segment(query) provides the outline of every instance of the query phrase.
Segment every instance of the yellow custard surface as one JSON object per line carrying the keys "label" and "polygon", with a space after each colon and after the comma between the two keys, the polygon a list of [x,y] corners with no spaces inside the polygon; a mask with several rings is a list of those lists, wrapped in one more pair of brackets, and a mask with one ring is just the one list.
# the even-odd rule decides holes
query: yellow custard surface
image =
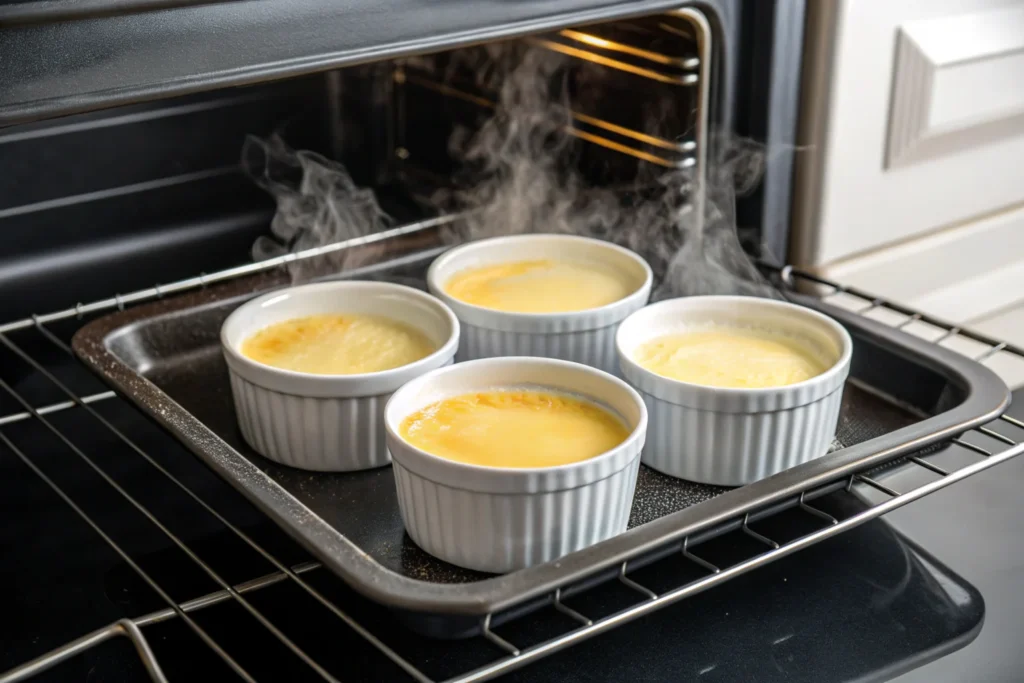
{"label": "yellow custard surface", "polygon": [[673,379],[699,385],[733,388],[766,388],[794,384],[819,375],[828,368],[806,343],[800,340],[762,330],[716,326],[657,338],[642,345],[634,353],[633,358],[638,364],[654,373]]}
{"label": "yellow custard surface", "polygon": [[619,418],[607,410],[587,401],[562,394],[527,390],[497,390],[455,396],[432,404],[404,419],[400,426],[400,434],[406,442],[426,452],[451,460],[476,465],[506,468],[536,468],[558,466],[586,460],[615,448],[628,438],[629,431]]}
{"label": "yellow custard surface", "polygon": [[244,341],[241,348],[242,354],[255,361],[278,368],[300,372],[330,375],[345,375],[378,372],[395,368],[417,361],[433,353],[437,349],[423,333],[405,324],[382,317],[366,315],[328,314],[296,318],[273,324],[259,331]]}
{"label": "yellow custard surface", "polygon": [[496,264],[467,270],[451,277],[445,285],[445,291],[454,298],[469,304],[502,311],[525,313],[551,313],[577,311],[596,308],[618,301],[635,291],[620,275],[590,265],[554,260],[531,260]]}

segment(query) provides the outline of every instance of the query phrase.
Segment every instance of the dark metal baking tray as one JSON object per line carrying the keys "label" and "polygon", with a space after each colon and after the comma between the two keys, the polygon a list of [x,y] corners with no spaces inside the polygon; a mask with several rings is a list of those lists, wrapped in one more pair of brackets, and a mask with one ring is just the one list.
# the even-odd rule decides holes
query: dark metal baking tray
{"label": "dark metal baking tray", "polygon": [[[802,493],[808,501],[843,486],[852,474],[893,462],[996,418],[1009,405],[1009,390],[992,371],[960,355],[881,324],[789,291],[787,295],[833,316],[852,333],[855,349],[850,379],[845,390],[835,451],[826,456],[748,486],[730,489],[675,480],[642,466],[628,532],[556,561],[501,576],[486,575],[454,567],[423,553],[404,533],[390,468],[339,474],[311,473],[277,465],[254,453],[243,441],[236,425],[226,371],[219,345],[219,329],[227,314],[257,293],[289,284],[288,275],[275,271],[118,312],[89,323],[74,336],[73,348],[88,366],[172,433],[359,592],[404,614],[417,629],[439,636],[461,636],[478,631],[485,615],[511,616],[549,602],[556,588],[566,597],[575,589],[614,577],[625,561],[634,568],[677,550],[684,537],[691,547],[737,527],[738,521],[795,504]],[[349,273],[347,277],[386,279],[422,286],[422,273],[439,250],[432,248]]]}

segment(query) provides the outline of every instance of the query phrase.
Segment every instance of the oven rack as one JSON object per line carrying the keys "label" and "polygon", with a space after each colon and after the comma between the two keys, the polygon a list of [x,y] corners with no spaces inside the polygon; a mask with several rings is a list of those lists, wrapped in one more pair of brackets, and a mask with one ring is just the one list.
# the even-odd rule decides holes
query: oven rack
{"label": "oven rack", "polygon": [[[697,146],[696,140],[675,141],[616,124],[601,118],[575,111],[569,111],[573,123],[562,128],[565,133],[576,138],[665,168],[678,169],[690,168],[696,164],[696,158],[693,153]],[[493,110],[498,105],[492,100],[407,68],[397,68],[392,77],[397,86],[408,84],[418,86],[448,97],[468,102],[485,109]],[[408,151],[402,145],[398,147],[400,158],[406,158]]]}
{"label": "oven rack", "polygon": [[[871,472],[860,472],[825,486],[801,492],[790,501],[728,521],[721,525],[756,541],[761,551],[728,566],[716,566],[700,555],[701,536],[682,539],[675,552],[704,575],[657,592],[640,582],[628,558],[619,568],[617,581],[637,598],[633,604],[602,618],[593,618],[570,604],[591,588],[574,586],[571,597],[563,598],[563,586],[548,596],[550,607],[575,625],[558,635],[530,646],[519,646],[503,631],[513,615],[487,615],[482,621],[482,637],[493,646],[494,661],[447,678],[430,678],[416,662],[385,642],[384,635],[364,625],[317,590],[305,577],[320,568],[314,561],[287,566],[225,518],[92,407],[115,398],[113,391],[78,396],[10,335],[17,331],[37,336],[40,342],[56,346],[62,354],[71,354],[70,348],[48,325],[111,310],[286,265],[293,261],[432,228],[457,218],[443,217],[401,227],[362,239],[324,247],[114,297],[0,325],[0,343],[67,396],[66,401],[37,407],[0,378],[0,389],[18,402],[23,409],[0,417],[0,451],[15,455],[88,525],[167,603],[166,608],[134,618],[122,618],[0,675],[0,683],[22,681],[118,636],[128,638],[153,681],[167,680],[144,634],[149,626],[179,618],[244,681],[256,680],[192,618],[192,614],[229,602],[241,607],[324,681],[339,679],[250,603],[248,595],[288,581],[298,586],[336,617],[338,628],[349,628],[414,681],[421,683],[465,683],[488,680],[680,601],[875,518],[1024,452],[1024,422],[1005,416],[951,440],[950,446],[976,458],[972,463],[954,470],[938,464],[928,455],[908,456],[905,467],[925,471],[932,479],[914,488],[897,491]],[[69,494],[41,470],[26,447],[19,447],[3,432],[5,426],[26,420],[37,420],[104,478],[112,493],[120,495],[151,521],[201,569],[222,586],[220,590],[180,602],[173,601],[164,588],[140,567]],[[99,429],[109,430],[135,454],[144,459],[228,529],[278,569],[274,572],[231,585],[221,578],[202,557],[162,524],[145,504],[104,473],[76,443],[76,434],[62,432],[47,416],[73,408],[93,415]],[[845,297],[844,306],[878,319],[879,312],[895,328],[924,324],[938,331],[937,344],[963,338],[981,347],[974,359],[985,363],[1006,355],[1024,363],[1023,349],[789,267],[775,270],[782,281],[792,288],[805,284],[827,289],[823,297]],[[817,528],[798,537],[781,542],[769,537],[761,525],[784,509],[803,516]],[[844,488],[848,491],[872,491],[859,512],[840,519],[821,509],[815,500]],[[501,625],[492,628],[492,617],[506,617]]]}
{"label": "oven rack", "polygon": [[[657,82],[680,86],[692,86],[700,81],[696,71],[702,61],[697,57],[677,58],[599,37],[585,31],[563,30],[554,36],[545,38],[527,38],[528,42],[565,55],[581,59]],[[624,61],[633,57],[633,61]]]}
{"label": "oven rack", "polygon": [[[672,55],[600,36],[600,27],[585,29],[566,29],[550,35],[524,38],[525,42],[537,47],[662,84],[695,89],[696,95],[692,129],[680,132],[680,139],[676,140],[618,124],[585,112],[570,111],[572,122],[563,129],[565,133],[582,141],[667,169],[694,169],[694,178],[704,179],[707,155],[712,51],[712,31],[706,16],[699,10],[686,7],[652,16],[658,21],[656,31],[671,38],[695,42],[695,54]],[[492,109],[497,105],[487,93],[475,92],[473,88],[440,80],[426,70],[419,70],[411,63],[397,65],[392,74],[398,123],[397,138],[405,136],[405,85],[414,85],[444,96],[470,103],[484,109]],[[393,151],[400,162],[407,162],[411,153],[400,138]]]}

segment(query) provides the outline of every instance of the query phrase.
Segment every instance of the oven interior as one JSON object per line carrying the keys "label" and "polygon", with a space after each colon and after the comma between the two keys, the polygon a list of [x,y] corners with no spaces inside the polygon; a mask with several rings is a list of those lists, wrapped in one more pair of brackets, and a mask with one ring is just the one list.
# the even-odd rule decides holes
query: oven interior
{"label": "oven interior", "polygon": [[[9,241],[0,261],[0,314],[9,319],[214,271],[250,260],[253,241],[266,231],[275,204],[239,164],[247,135],[280,137],[291,149],[312,151],[342,162],[357,186],[372,188],[394,223],[400,224],[451,208],[437,198],[446,189],[472,187],[481,170],[461,156],[457,141],[471,139],[484,122],[498,120],[497,102],[537,98],[527,117],[548,117],[535,151],[551,155],[551,169],[589,188],[609,188],[625,197],[642,195],[668,173],[695,179],[704,158],[713,79],[702,50],[710,57],[710,28],[698,12],[680,11],[566,30],[538,36],[353,67],[261,85],[228,89],[0,129],[0,147],[14,172],[0,175],[0,223]],[[59,270],[64,287],[54,289],[49,278]],[[534,64],[543,76],[530,77]]]}
{"label": "oven interior", "polygon": [[[372,188],[394,222],[401,225],[447,209],[436,198],[446,190],[473,185],[479,172],[453,152],[453,138],[462,140],[493,118],[505,84],[492,64],[539,54],[554,60],[547,97],[564,105],[551,129],[558,173],[575,173],[584,185],[639,197],[667,173],[699,182],[705,179],[715,126],[757,136],[763,122],[735,119],[726,101],[722,40],[696,12],[675,11],[418,57],[409,57],[242,87],[234,87],[0,128],[0,226],[7,241],[0,257],[0,323],[222,270],[251,260],[255,240],[267,234],[276,204],[240,165],[247,136],[279,136],[291,147],[342,161],[357,185]],[[0,332],[81,397],[91,397],[107,428],[74,405],[9,347],[0,347],[0,487],[0,516],[18,523],[0,524],[0,548],[17,548],[0,563],[0,578],[15,596],[0,621],[0,673],[130,615],[146,627],[146,637],[169,679],[233,680],[224,660],[200,642],[131,567],[136,562],[259,680],[320,680],[324,679],[224,594],[207,610],[218,586],[72,450],[81,447],[124,490],[233,585],[243,586],[254,605],[332,673],[347,681],[406,680],[399,666],[356,630],[379,634],[435,680],[477,680],[501,652],[483,638],[446,643],[416,636],[397,625],[393,614],[348,590],[245,499],[131,404],[115,396],[69,354],[68,339],[84,322],[72,316],[45,326]],[[893,605],[894,637],[876,638],[879,663],[930,652],[981,622],[980,595],[972,598],[930,629],[903,629],[936,600],[932,575],[936,563],[874,520],[845,536],[764,568],[761,583],[742,576],[729,591],[708,591],[676,609],[649,615],[646,628],[622,629],[625,646],[610,649],[600,637],[501,680],[591,680],[594,670],[623,681],[657,657],[667,657],[666,669],[721,681],[750,678],[750,662],[785,661],[774,680],[815,676],[822,663],[806,656],[820,632],[863,647],[829,649],[829,664],[865,676],[876,668],[861,636],[884,627],[863,615],[864,594],[888,600],[889,585],[910,586]],[[128,638],[92,642],[52,669],[29,676],[30,681],[151,680]],[[287,580],[192,499],[192,493],[298,573],[354,621],[349,627]],[[573,619],[547,611],[512,622],[502,635],[523,646],[539,644],[573,627]],[[636,595],[615,581],[585,594],[576,607],[598,620],[636,602]],[[753,254],[760,239],[757,196],[736,208],[743,247]],[[724,565],[764,550],[738,531],[717,548]],[[124,448],[123,434],[187,488],[185,492],[154,473],[151,463]],[[730,606],[738,602],[766,616],[740,634]],[[667,592],[685,565],[660,575],[653,568],[641,580]],[[781,514],[762,530],[779,538],[800,520]],[[794,634],[778,605],[807,604]],[[11,396],[52,408],[42,424]],[[769,67],[752,52],[735,69],[756,74]],[[764,94],[768,79],[749,78],[744,97]],[[839,520],[861,513],[846,502],[827,510]],[[851,568],[850,573],[824,574],[817,568],[826,561]],[[751,29],[743,35],[747,46],[772,37]],[[76,510],[57,498],[48,481],[68,492]],[[126,552],[122,557],[99,539],[98,529]],[[38,472],[10,455],[25,452]],[[750,652],[736,657],[737,640]]]}

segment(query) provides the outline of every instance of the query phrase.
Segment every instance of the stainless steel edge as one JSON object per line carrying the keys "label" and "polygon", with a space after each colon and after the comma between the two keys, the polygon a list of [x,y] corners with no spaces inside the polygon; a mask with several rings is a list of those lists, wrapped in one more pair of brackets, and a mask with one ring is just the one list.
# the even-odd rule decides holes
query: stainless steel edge
{"label": "stainless steel edge", "polygon": [[799,153],[796,147],[798,129],[801,86],[801,70],[806,10],[806,0],[777,0],[775,5],[774,32],[772,43],[766,146],[768,151],[765,170],[760,238],[767,254],[778,263],[786,263],[791,226],[795,157]]}
{"label": "stainless steel edge", "polygon": [[820,203],[825,191],[826,180],[823,171],[828,152],[827,142],[829,117],[831,112],[831,83],[836,47],[836,34],[845,0],[816,0],[807,3],[799,126],[797,137],[798,151],[796,158],[792,199],[792,230],[786,262],[799,266],[813,262],[817,249],[817,235],[820,218]]}
{"label": "stainless steel edge", "polygon": [[705,215],[705,195],[704,186],[706,179],[710,140],[710,110],[712,74],[712,62],[715,48],[713,31],[709,22],[702,12],[691,8],[683,8],[672,12],[691,23],[697,38],[699,58],[699,79],[697,85],[697,108],[695,138],[697,144],[695,169],[696,189],[693,195],[693,209],[696,219],[694,226],[695,234],[702,234]]}
{"label": "stainless steel edge", "polygon": [[[0,25],[0,78],[6,76],[13,86],[0,93],[0,125],[7,125],[224,87],[245,85],[489,41],[502,40],[590,23],[667,11],[695,3],[675,0],[645,0],[638,2],[603,2],[572,0],[559,12],[550,3],[526,1],[484,4],[468,14],[454,2],[426,4],[397,0],[385,3],[354,0],[333,3],[314,0],[278,4],[238,0],[227,2],[210,0],[164,10],[51,23]],[[90,64],[79,79],[67,79],[65,62],[41,52],[40,45],[58,45],[64,55],[91,54],[101,47],[106,69]],[[736,0],[702,0],[701,7],[724,16],[721,27],[735,33],[731,8]],[[251,37],[271,27],[291,32],[296,40],[251,42]],[[203,61],[170,58],[192,53],[206,55]],[[164,36],[162,41],[144,40],[154,35]]]}

